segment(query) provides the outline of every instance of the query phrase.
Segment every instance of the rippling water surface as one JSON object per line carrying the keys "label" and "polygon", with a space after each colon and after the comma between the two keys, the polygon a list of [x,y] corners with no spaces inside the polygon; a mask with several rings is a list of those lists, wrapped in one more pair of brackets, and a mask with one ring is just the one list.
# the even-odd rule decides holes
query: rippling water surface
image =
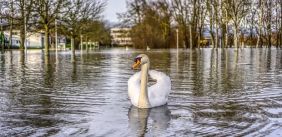
{"label": "rippling water surface", "polygon": [[143,51],[127,51],[119,49],[83,52],[78,51],[73,61],[70,52],[66,51],[51,53],[49,57],[45,56],[41,51],[29,51],[25,57],[21,51],[9,51],[0,54],[0,136],[105,136],[215,136],[282,136],[282,49],[240,49],[236,51],[232,49],[224,49],[214,50],[210,49],[190,50],[162,50],[145,52],[151,59],[151,69],[156,69],[169,75],[172,81],[172,92],[169,97],[169,101],[166,106],[150,109],[139,109],[132,107],[127,95],[127,81],[135,72],[130,69],[134,57]]}

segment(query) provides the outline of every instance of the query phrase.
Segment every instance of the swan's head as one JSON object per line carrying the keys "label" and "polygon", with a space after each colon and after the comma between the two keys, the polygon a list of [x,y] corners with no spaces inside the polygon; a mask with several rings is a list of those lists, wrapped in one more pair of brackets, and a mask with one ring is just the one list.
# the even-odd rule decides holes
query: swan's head
{"label": "swan's head", "polygon": [[135,56],[134,63],[132,66],[132,69],[137,69],[141,66],[145,64],[150,63],[149,58],[146,54],[142,54],[138,55],[136,58]]}

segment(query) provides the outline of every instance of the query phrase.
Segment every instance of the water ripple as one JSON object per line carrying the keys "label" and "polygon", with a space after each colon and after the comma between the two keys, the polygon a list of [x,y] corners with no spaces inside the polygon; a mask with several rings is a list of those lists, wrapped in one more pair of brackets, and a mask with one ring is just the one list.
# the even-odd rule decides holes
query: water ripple
{"label": "water ripple", "polygon": [[162,107],[143,110],[132,107],[127,97],[127,79],[136,72],[130,69],[133,57],[145,51],[132,50],[113,49],[107,50],[84,52],[77,52],[74,62],[71,62],[71,53],[67,51],[61,51],[57,54],[51,52],[49,57],[45,57],[41,51],[29,51],[26,57],[20,51],[10,51],[0,55],[0,136],[123,136],[281,136],[282,122],[282,60],[282,51],[278,49],[243,49],[237,51],[233,49],[220,49],[216,50],[210,49],[184,50],[160,50],[156,51],[152,50],[146,52],[151,58],[151,68],[164,72],[170,76],[172,81],[172,92],[169,97],[168,105]]}

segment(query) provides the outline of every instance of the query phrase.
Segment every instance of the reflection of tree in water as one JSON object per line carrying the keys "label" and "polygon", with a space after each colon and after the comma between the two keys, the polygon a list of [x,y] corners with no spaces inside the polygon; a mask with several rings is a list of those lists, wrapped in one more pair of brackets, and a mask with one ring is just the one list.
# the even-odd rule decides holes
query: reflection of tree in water
{"label": "reflection of tree in water", "polygon": [[193,91],[197,91],[192,93],[195,95],[193,96],[200,96],[204,95],[204,84],[203,66],[203,62],[200,60],[203,60],[202,56],[204,53],[204,51],[201,55],[202,51],[198,49],[197,49],[190,52],[190,56],[189,61],[190,69],[191,81],[193,81],[193,88],[192,86]]}
{"label": "reflection of tree in water", "polygon": [[278,69],[282,69],[282,50],[277,50],[276,53],[276,67],[275,67],[278,71]]}
{"label": "reflection of tree in water", "polygon": [[3,56],[4,52],[1,52],[0,55],[0,64],[1,68],[0,68],[2,73],[4,74],[5,72],[5,57],[4,54]]}
{"label": "reflection of tree in water", "polygon": [[[36,132],[36,128],[49,127],[53,127],[57,123],[53,116],[55,111],[51,109],[58,105],[48,96],[52,91],[51,88],[55,87],[53,82],[54,78],[53,72],[54,71],[50,62],[53,62],[49,58],[42,60],[38,60],[34,62],[29,60],[29,58],[38,58],[37,54],[30,55],[26,55],[24,51],[20,49],[20,51],[13,54],[10,51],[10,60],[4,64],[7,68],[8,81],[7,85],[12,85],[7,92],[8,97],[6,98],[8,105],[12,105],[5,111],[13,117],[8,116],[7,120],[1,121],[1,122],[8,126],[12,130],[6,133],[9,135],[17,135],[17,132],[21,133],[22,136],[26,136]],[[39,71],[44,70],[44,72],[39,74],[35,72]],[[20,130],[17,129],[21,126]],[[32,129],[29,128],[36,127]],[[44,65],[40,65],[44,63]]]}
{"label": "reflection of tree in water", "polygon": [[133,136],[143,136],[147,135],[152,136],[158,136],[165,132],[166,129],[168,128],[171,117],[170,111],[167,106],[167,105],[159,107],[148,109],[140,109],[136,107],[132,106],[129,108],[128,115],[129,123],[129,127],[131,130],[132,137]]}
{"label": "reflection of tree in water", "polygon": [[[54,73],[55,71],[54,66],[55,58],[51,58],[50,54],[42,52],[42,62],[44,62],[44,66],[42,66],[43,64],[41,66],[44,72],[43,75],[43,79],[38,78],[35,76],[25,75],[28,76],[27,81],[28,82],[36,82],[33,84],[37,84],[42,85],[42,87],[36,88],[28,88],[25,92],[26,95],[33,95],[30,97],[25,97],[23,102],[22,102],[24,109],[25,107],[27,111],[26,114],[28,115],[23,116],[26,122],[25,125],[29,125],[37,127],[50,127],[55,126],[56,122],[52,117],[53,114],[54,116],[54,112],[52,109],[55,105],[56,107],[56,102],[52,101],[50,96],[46,94],[51,94],[53,90],[51,90],[55,85],[55,78]],[[39,69],[41,68],[36,68],[40,66],[41,65],[36,65],[35,68]],[[28,67],[24,69],[30,71]],[[32,84],[34,83],[26,83],[26,85]],[[24,64],[28,65],[29,61]],[[40,64],[39,60],[36,64]]]}
{"label": "reflection of tree in water", "polygon": [[[276,101],[280,96],[275,89],[271,94],[275,97],[269,97],[263,94],[269,94],[268,91],[263,90],[265,84],[261,80],[277,79],[275,78],[267,77],[267,73],[273,69],[273,54],[268,49],[264,52],[259,51],[258,55],[254,55],[253,51],[245,50],[240,50],[236,51],[230,50],[222,50],[217,58],[217,52],[212,52],[210,68],[208,70],[211,75],[205,76],[197,76],[197,78],[206,78],[210,79],[204,84],[205,90],[203,96],[204,98],[193,97],[194,103],[190,106],[193,110],[193,116],[196,129],[192,130],[196,135],[214,136],[222,134],[227,136],[234,135],[243,136],[256,131],[260,130],[264,127],[270,127],[261,132],[262,135],[266,135],[276,129],[277,129],[268,118],[282,118],[281,112],[276,114],[267,110],[270,109],[281,108],[281,103]],[[194,88],[194,92],[200,92],[198,88]],[[209,95],[216,93],[216,96],[212,97]],[[196,73],[199,75],[202,73],[197,73],[198,70],[190,74]],[[271,82],[271,84],[279,82]],[[281,58],[277,60],[281,61]],[[256,63],[255,60],[259,60]],[[197,65],[197,63],[192,65]]]}
{"label": "reflection of tree in water", "polygon": [[[175,52],[159,52],[151,51],[149,52],[152,62],[152,69],[160,69],[167,74],[171,76],[173,89],[169,99],[170,108],[173,112],[173,117],[166,115],[167,109],[159,111],[155,108],[146,110],[138,111],[132,107],[128,112],[129,129],[124,129],[134,135],[145,136],[158,136],[164,133],[172,132],[183,136],[190,132],[195,135],[202,136],[242,136],[258,132],[265,135],[273,129],[279,129],[280,123],[282,116],[280,112],[281,106],[281,71],[282,67],[281,56],[281,50],[276,50],[269,51],[268,49],[248,50],[239,50],[236,52],[231,49],[222,49],[217,52],[210,49],[203,49],[192,51],[180,51],[178,61],[179,66],[176,68]],[[10,53],[0,57],[0,62],[6,61],[0,65],[0,72],[9,77],[8,82],[13,83],[3,88],[8,88],[7,93],[1,101],[1,124],[13,130],[8,132],[17,133],[15,129],[21,127],[21,132],[23,136],[31,135],[39,130],[40,133],[55,134],[59,132],[54,130],[68,129],[68,127],[62,127],[56,128],[59,126],[72,125],[72,123],[79,123],[82,118],[90,113],[81,110],[95,110],[102,107],[93,105],[97,103],[103,104],[112,102],[107,95],[115,96],[121,92],[116,92],[116,87],[109,90],[115,91],[105,93],[112,84],[113,79],[117,78],[124,74],[128,75],[128,69],[123,69],[131,64],[133,60],[121,62],[125,60],[116,55],[100,53],[94,55],[90,53],[84,56],[84,61],[80,63],[79,58],[75,63],[70,63],[70,54],[61,54],[61,56],[69,56],[60,61],[58,68],[53,63],[55,62],[51,53],[49,58],[42,57],[42,59],[29,61],[38,54],[26,54],[18,52],[12,56]],[[122,81],[116,84],[120,87],[126,85],[126,79],[120,78]],[[86,96],[91,95],[91,97],[81,100],[76,99],[78,95]],[[117,102],[122,104],[125,102],[118,97]],[[91,90],[91,94],[83,94],[87,92]],[[183,132],[174,127],[183,129]],[[167,64],[168,58],[172,58]],[[169,125],[169,131],[165,130]],[[8,134],[14,136],[17,134]],[[183,128],[179,125],[184,125]]]}
{"label": "reflection of tree in water", "polygon": [[[232,52],[231,50],[226,49],[221,51],[225,54],[221,54],[221,59],[219,63],[221,67],[218,68],[218,74],[216,74],[221,76],[217,79],[219,84],[218,89],[219,92],[220,90],[220,93],[224,93],[225,95],[232,94],[233,94],[234,90],[236,89],[240,90],[239,89],[243,88],[244,78],[244,74],[241,73],[245,72],[239,68],[238,69],[238,64],[240,53],[239,55],[240,50]],[[232,60],[233,59],[235,60]]]}
{"label": "reflection of tree in water", "polygon": [[44,57],[44,66],[45,64],[44,69],[45,72],[44,77],[44,86],[47,88],[53,88],[55,83],[54,83],[55,81],[54,78],[55,80],[54,75],[55,70],[54,67],[54,62],[56,61],[54,57],[55,56],[51,56],[54,58],[50,58],[52,57],[47,53],[45,53],[46,55]]}
{"label": "reflection of tree in water", "polygon": [[[244,88],[246,86],[246,82],[251,79],[255,80],[255,78],[251,75],[256,76],[260,73],[264,73],[273,69],[273,64],[274,56],[269,49],[266,49],[267,52],[262,52],[261,48],[255,51],[259,52],[255,55],[253,49],[236,50],[230,49],[204,49],[200,50],[192,50],[185,52],[181,55],[179,59],[180,65],[176,76],[171,78],[178,81],[178,83],[172,83],[177,85],[174,87],[180,87],[186,85],[187,90],[191,91],[197,96],[202,96],[210,94],[220,94],[224,93],[224,95],[233,94],[236,92],[240,92],[245,91]],[[278,62],[276,66],[279,66],[281,60],[277,56],[276,58]],[[172,67],[175,67],[175,64],[173,64],[173,60],[171,60]]]}
{"label": "reflection of tree in water", "polygon": [[[72,79],[72,82],[77,82],[77,64],[74,58],[74,60],[71,65],[72,65],[71,79]],[[75,57],[74,57],[75,58]]]}
{"label": "reflection of tree in water", "polygon": [[267,71],[271,71],[272,70],[271,65],[272,61],[271,63],[272,59],[270,58],[272,58],[271,53],[271,48],[268,48],[267,51],[267,66],[266,64]]}
{"label": "reflection of tree in water", "polygon": [[[230,53],[230,50],[222,49],[207,49],[203,51],[202,50],[202,54],[196,52],[190,59],[190,62],[194,62],[191,65],[191,71],[193,87],[193,93],[197,96],[212,95],[221,94],[223,93],[227,95],[232,93],[236,89],[243,89],[244,83],[245,82],[244,78],[244,71],[242,67],[238,67],[238,63],[240,54],[235,51],[235,58],[233,63],[231,59],[233,54]],[[206,58],[204,56],[208,55],[210,51],[210,65],[204,63]]]}
{"label": "reflection of tree in water", "polygon": [[[169,51],[164,51],[162,52],[148,52],[148,55],[150,59],[150,63],[151,63],[150,69],[155,70],[159,70],[167,74],[168,73],[170,72],[169,68],[167,66],[171,65],[170,64],[170,60],[171,56]],[[162,67],[165,66],[167,67]]]}

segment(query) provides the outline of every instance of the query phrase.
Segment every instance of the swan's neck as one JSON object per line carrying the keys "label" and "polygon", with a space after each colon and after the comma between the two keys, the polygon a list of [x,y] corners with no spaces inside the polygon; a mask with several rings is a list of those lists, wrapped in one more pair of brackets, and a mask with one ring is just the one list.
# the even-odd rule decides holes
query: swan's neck
{"label": "swan's neck", "polygon": [[148,81],[148,77],[149,65],[151,64],[147,63],[145,65],[144,63],[141,67],[141,88],[138,102],[138,106],[141,108],[149,108],[150,106],[148,95],[148,89],[147,85]]}

